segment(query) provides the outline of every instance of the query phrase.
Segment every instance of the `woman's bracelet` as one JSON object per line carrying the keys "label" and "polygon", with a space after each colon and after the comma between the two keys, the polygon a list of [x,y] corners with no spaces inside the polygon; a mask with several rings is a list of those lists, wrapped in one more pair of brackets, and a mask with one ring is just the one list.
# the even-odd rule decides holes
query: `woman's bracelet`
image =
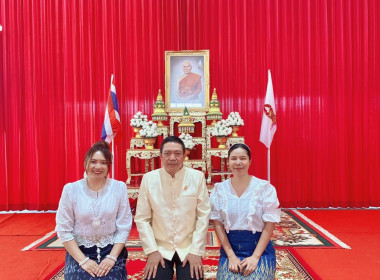
{"label": "woman's bracelet", "polygon": [[85,264],[89,259],[89,257],[87,257],[84,259],[80,262],[79,261],[79,266],[81,266]]}
{"label": "woman's bracelet", "polygon": [[116,264],[117,258],[111,255],[106,255],[106,258],[109,258],[112,259]]}

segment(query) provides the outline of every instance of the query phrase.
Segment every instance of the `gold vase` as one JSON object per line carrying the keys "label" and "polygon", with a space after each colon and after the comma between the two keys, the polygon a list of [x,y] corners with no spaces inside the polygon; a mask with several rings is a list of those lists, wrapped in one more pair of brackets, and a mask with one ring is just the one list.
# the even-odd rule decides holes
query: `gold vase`
{"label": "gold vase", "polygon": [[133,127],[135,134],[136,132],[135,138],[141,138],[140,134],[140,130],[143,128],[140,127]]}
{"label": "gold vase", "polygon": [[216,139],[219,144],[218,148],[220,149],[224,149],[226,148],[226,144],[228,137],[217,137]]}
{"label": "gold vase", "polygon": [[156,138],[144,138],[145,148],[148,149],[154,149],[154,145],[156,141]]}
{"label": "gold vase", "polygon": [[185,160],[189,160],[189,155],[191,151],[190,149],[186,149],[185,152]]}
{"label": "gold vase", "polygon": [[232,126],[232,137],[238,137],[237,131],[238,132],[240,128],[240,126],[239,126],[235,125],[237,126]]}

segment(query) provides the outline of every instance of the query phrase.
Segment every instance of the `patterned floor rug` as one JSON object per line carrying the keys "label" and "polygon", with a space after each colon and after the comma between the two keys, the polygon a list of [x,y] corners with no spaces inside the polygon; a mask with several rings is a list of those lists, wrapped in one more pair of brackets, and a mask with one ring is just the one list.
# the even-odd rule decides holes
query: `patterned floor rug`
{"label": "patterned floor rug", "polygon": [[[291,251],[293,249],[276,249],[276,280],[308,280],[315,279],[314,273],[306,270],[302,259],[298,257],[297,259]],[[145,256],[142,251],[129,251],[129,255],[127,263],[128,279],[133,280],[139,280],[143,279],[143,269],[145,265]],[[216,273],[219,256],[219,250],[215,249],[208,249],[203,260],[205,271],[205,275],[204,279],[212,280],[216,279]],[[47,278],[50,280],[64,280],[64,267],[60,266],[57,271]]]}
{"label": "patterned floor rug", "polygon": [[[276,248],[350,248],[350,247],[309,219],[296,210],[283,210],[281,214],[281,222],[276,227],[272,240]],[[64,250],[64,249],[55,232],[50,232],[40,239],[25,247],[22,251],[33,250]],[[130,249],[137,249],[141,248],[141,243],[135,225],[133,227],[126,246]],[[207,237],[207,248],[212,249],[220,246],[212,225],[211,223]]]}

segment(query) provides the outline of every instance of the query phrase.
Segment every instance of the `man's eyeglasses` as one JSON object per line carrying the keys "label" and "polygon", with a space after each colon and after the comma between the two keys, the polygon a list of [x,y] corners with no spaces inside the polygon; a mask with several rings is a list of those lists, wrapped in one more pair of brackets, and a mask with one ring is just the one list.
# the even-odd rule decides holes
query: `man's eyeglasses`
{"label": "man's eyeglasses", "polygon": [[183,156],[183,152],[177,151],[173,152],[165,151],[162,153],[162,157],[166,158],[170,158],[173,154],[175,158],[181,158],[179,157]]}

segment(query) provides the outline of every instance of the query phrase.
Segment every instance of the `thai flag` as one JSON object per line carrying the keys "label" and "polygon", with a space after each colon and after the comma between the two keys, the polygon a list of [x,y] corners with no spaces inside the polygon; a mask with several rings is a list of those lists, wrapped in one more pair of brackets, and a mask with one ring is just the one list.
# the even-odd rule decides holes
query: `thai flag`
{"label": "thai flag", "polygon": [[105,114],[104,123],[102,128],[102,132],[101,139],[106,141],[109,143],[113,140],[121,128],[120,118],[118,104],[116,94],[116,88],[115,88],[113,75],[111,75],[111,84]]}

